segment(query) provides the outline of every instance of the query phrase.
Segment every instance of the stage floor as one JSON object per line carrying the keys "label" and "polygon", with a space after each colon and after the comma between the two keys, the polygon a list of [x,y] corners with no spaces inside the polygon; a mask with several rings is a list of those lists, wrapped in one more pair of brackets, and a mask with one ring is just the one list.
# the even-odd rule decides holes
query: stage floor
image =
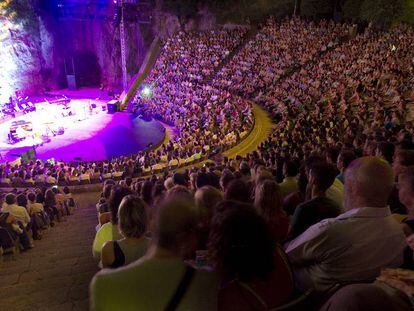
{"label": "stage floor", "polygon": [[[8,142],[8,135],[12,121],[20,120],[31,121],[34,129],[42,126],[46,122],[53,120],[55,124],[65,128],[64,134],[50,137],[51,141],[36,147],[36,157],[45,161],[52,158],[56,160],[71,161],[79,160],[86,161],[92,161],[105,160],[120,156],[132,154],[146,148],[151,143],[155,145],[164,139],[164,127],[157,121],[146,122],[128,113],[107,114],[101,107],[106,102],[85,98],[72,100],[71,105],[78,111],[75,116],[65,117],[55,116],[53,104],[45,109],[24,115],[0,124],[0,153],[2,162],[15,160],[24,152],[30,149],[36,141],[35,138],[30,138],[13,145]],[[98,106],[92,114],[83,107],[87,106],[92,102]]]}

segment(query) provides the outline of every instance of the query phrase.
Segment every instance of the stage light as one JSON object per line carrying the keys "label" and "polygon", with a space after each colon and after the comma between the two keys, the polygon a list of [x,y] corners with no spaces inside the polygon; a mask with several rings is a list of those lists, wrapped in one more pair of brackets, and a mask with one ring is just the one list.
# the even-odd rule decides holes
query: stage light
{"label": "stage light", "polygon": [[152,90],[149,86],[145,86],[142,90],[141,92],[141,96],[145,98],[150,98],[152,94]]}

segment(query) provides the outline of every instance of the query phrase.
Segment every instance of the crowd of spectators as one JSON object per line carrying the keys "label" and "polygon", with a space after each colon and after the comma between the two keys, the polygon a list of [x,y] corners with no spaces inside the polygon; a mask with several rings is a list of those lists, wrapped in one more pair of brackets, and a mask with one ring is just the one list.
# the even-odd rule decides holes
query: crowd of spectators
{"label": "crowd of spectators", "polygon": [[26,251],[34,247],[34,240],[41,240],[44,232],[55,226],[56,223],[66,221],[66,218],[74,212],[76,205],[75,201],[68,187],[61,189],[57,187],[51,188],[37,188],[30,191],[17,191],[0,194],[0,257],[5,253],[11,253],[15,255],[22,251]]}
{"label": "crowd of spectators", "polygon": [[[413,122],[409,120],[409,105],[414,103],[414,31],[406,26],[397,26],[386,32],[369,27],[355,36],[349,36],[348,26],[324,21],[316,23],[295,18],[278,22],[270,18],[234,59],[225,65],[211,83],[206,82],[229,53],[240,44],[247,30],[180,33],[166,42],[154,69],[144,84],[153,91],[137,94],[133,109],[144,117],[153,117],[176,127],[176,136],[160,149],[101,163],[63,164],[46,164],[35,162],[19,166],[3,165],[0,170],[3,180],[12,178],[53,183],[61,180],[106,179],[97,208],[97,232],[92,247],[93,256],[103,269],[91,282],[91,307],[95,310],[179,309],[188,310],[267,310],[293,303],[297,309],[346,310],[410,310],[411,303],[405,293],[413,294],[412,281],[414,238],[414,157]],[[275,128],[257,150],[244,157],[218,158],[201,166],[191,166],[179,172],[164,169],[186,165],[230,147],[248,133],[254,121],[249,100],[261,104],[275,121]],[[409,277],[390,282],[390,278],[401,273],[386,269],[404,268]],[[158,173],[145,178],[133,179],[135,172]],[[6,197],[6,207],[15,204],[12,197]],[[22,229],[31,229],[27,218],[27,223],[17,224]]]}
{"label": "crowd of spectators", "polygon": [[215,30],[203,32],[181,32],[166,41],[154,67],[143,86],[150,90],[150,94],[138,91],[131,110],[145,118],[156,118],[173,127],[174,133],[168,142],[156,150],[149,149],[136,154],[100,162],[77,163],[47,162],[35,161],[19,164],[0,164],[0,182],[3,186],[14,185],[30,186],[34,184],[74,184],[95,183],[110,178],[120,178],[124,176],[136,176],[192,164],[226,150],[233,146],[248,135],[254,123],[254,119],[249,102],[222,89],[220,90],[204,83],[226,56],[239,45],[248,30],[244,27],[227,30]]}
{"label": "crowd of spectators", "polygon": [[149,90],[150,94],[139,91],[135,99],[134,111],[144,116],[153,117],[173,126],[176,132],[176,136],[172,138],[168,144],[161,147],[156,154],[144,155],[138,160],[145,165],[152,165],[156,163],[164,169],[170,164],[179,165],[189,164],[192,160],[221,152],[236,144],[248,134],[253,124],[253,116],[251,110],[251,104],[247,101],[224,90],[216,88],[206,82],[212,73],[233,49],[240,44],[247,31],[244,27],[230,30],[180,33],[167,40],[155,65],[149,76],[144,83],[143,89]]}
{"label": "crowd of spectators", "polygon": [[[326,192],[333,185],[339,171],[336,165],[329,163],[325,153],[313,154],[304,162],[305,168],[301,179],[294,177],[290,187],[277,179],[278,172],[266,166],[259,153],[253,153],[244,158],[228,159],[168,176],[140,180],[125,179],[118,183],[109,179],[105,184],[101,198],[97,205],[99,224],[93,247],[94,256],[105,269],[96,276],[91,285],[91,307],[97,310],[126,309],[162,309],[170,304],[184,279],[189,278],[185,296],[179,302],[180,308],[203,310],[243,310],[270,309],[293,302],[298,306],[319,307],[329,310],[340,301],[348,307],[375,306],[375,310],[409,310],[409,304],[395,290],[376,280],[383,268],[407,267],[412,265],[412,256],[406,256],[412,237],[411,221],[414,193],[414,166],[399,166],[400,175],[383,157],[368,155],[356,158],[346,167],[343,188],[339,193],[344,203],[340,207]],[[395,178],[399,175],[397,197],[405,207],[405,216],[392,214],[388,201],[395,189]],[[371,297],[368,301],[361,301],[357,298],[368,291],[381,295],[384,308]],[[295,170],[300,171],[299,163],[289,163],[289,170],[285,167],[280,174],[286,178]],[[304,195],[293,204],[291,198],[302,191],[300,183],[304,183]],[[359,289],[353,297],[342,298],[343,287],[352,292]],[[400,150],[409,154],[414,161],[414,151]]]}
{"label": "crowd of spectators", "polygon": [[[232,92],[259,103],[268,110],[275,122],[276,128],[258,150],[244,157],[226,158],[178,173],[155,176],[147,180],[123,180],[119,186],[112,182],[105,184],[102,201],[97,205],[100,223],[93,247],[95,257],[105,267],[116,266],[131,251],[124,241],[132,237],[119,235],[126,220],[121,218],[121,210],[133,196],[137,205],[146,207],[146,214],[135,220],[138,228],[147,227],[134,238],[148,247],[146,253],[136,253],[135,262],[122,268],[100,272],[91,283],[91,302],[94,309],[103,310],[119,307],[126,309],[165,309],[174,308],[210,310],[270,310],[292,302],[298,309],[347,310],[367,309],[378,310],[410,310],[412,305],[405,293],[412,291],[407,280],[390,281],[387,276],[406,272],[381,272],[386,268],[412,268],[414,239],[411,222],[414,193],[414,155],[413,124],[408,119],[408,105],[414,101],[413,85],[414,33],[410,27],[398,26],[389,31],[381,31],[370,28],[339,43],[338,38],[346,35],[347,26],[324,22],[317,24],[294,19],[277,23],[271,18],[243,50],[215,76],[214,88]],[[111,254],[116,253],[113,240],[125,246],[106,263],[106,248]],[[113,204],[113,197],[120,197],[121,192],[127,197],[118,204]],[[312,51],[305,55],[301,49]]]}
{"label": "crowd of spectators", "polygon": [[343,38],[347,36],[349,26],[345,24],[337,24],[331,21],[309,22],[299,18],[284,19],[281,23],[270,17],[259,30],[255,37],[251,39],[231,61],[228,65],[221,69],[215,79],[215,85],[229,90],[233,93],[238,94],[245,98],[251,97],[260,91],[265,91],[277,84],[280,78],[293,68],[304,65],[313,60],[322,52],[339,44]]}

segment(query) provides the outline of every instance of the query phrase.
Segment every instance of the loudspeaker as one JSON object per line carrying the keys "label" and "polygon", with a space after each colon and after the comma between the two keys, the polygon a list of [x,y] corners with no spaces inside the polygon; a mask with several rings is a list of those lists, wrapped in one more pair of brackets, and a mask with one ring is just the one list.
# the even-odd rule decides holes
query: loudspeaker
{"label": "loudspeaker", "polygon": [[116,100],[111,100],[111,101],[107,103],[107,106],[108,114],[113,114],[119,111],[119,102]]}

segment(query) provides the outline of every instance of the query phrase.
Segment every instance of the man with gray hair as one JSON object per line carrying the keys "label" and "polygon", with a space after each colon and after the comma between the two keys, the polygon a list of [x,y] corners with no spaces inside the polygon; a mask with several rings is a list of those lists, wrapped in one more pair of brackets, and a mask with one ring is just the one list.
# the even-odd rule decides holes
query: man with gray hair
{"label": "man with gray hair", "polygon": [[178,197],[174,197],[160,206],[153,238],[153,245],[144,257],[125,267],[110,271],[104,270],[96,275],[91,283],[91,310],[217,310],[217,300],[218,282],[214,274],[203,271],[197,271],[185,264],[183,260],[195,251],[197,240],[195,233],[197,222],[197,211],[192,201]]}
{"label": "man with gray hair", "polygon": [[392,217],[387,201],[394,185],[394,177],[391,166],[384,160],[377,157],[363,157],[352,162],[345,173],[345,193],[344,204],[346,212],[335,218],[327,219],[312,226],[297,238],[286,245],[286,251],[293,265],[299,285],[302,289],[313,288],[320,290],[326,290],[338,283],[356,283],[373,281],[379,275],[382,268],[400,266],[403,261],[403,253],[406,246],[405,238],[401,227]]}

